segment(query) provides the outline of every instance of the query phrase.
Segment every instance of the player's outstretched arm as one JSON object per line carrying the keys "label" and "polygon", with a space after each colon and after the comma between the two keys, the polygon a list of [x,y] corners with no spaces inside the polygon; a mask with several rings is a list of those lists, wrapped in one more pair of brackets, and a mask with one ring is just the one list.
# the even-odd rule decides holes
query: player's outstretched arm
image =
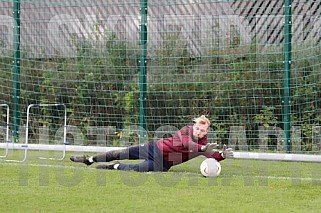
{"label": "player's outstretched arm", "polygon": [[201,149],[201,151],[205,152],[209,152],[218,151],[216,148],[218,147],[218,144],[216,143],[207,143],[207,144],[202,146]]}

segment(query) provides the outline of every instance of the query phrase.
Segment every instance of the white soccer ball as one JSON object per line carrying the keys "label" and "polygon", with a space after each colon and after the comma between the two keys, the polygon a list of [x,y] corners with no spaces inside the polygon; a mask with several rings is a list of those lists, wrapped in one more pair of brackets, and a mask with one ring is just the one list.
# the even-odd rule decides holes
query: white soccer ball
{"label": "white soccer ball", "polygon": [[216,177],[220,174],[221,170],[221,167],[220,163],[216,160],[212,158],[208,158],[201,163],[200,168],[201,174],[205,177]]}

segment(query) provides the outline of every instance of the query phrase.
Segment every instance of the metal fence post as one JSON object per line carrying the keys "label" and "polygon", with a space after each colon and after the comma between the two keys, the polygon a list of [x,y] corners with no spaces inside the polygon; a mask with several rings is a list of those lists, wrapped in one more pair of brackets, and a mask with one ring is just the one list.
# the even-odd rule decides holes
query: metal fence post
{"label": "metal fence post", "polygon": [[[146,124],[145,111],[147,95],[147,42],[147,7],[148,5],[147,0],[141,0],[141,6],[140,11],[141,9],[140,41],[141,52],[140,59],[140,79],[139,84],[140,94],[139,99],[140,103],[139,124],[142,128],[146,130],[147,126]],[[145,136],[145,131],[140,131],[140,141],[142,141]]]}
{"label": "metal fence post", "polygon": [[13,106],[13,131],[14,141],[18,140],[19,135],[20,117],[20,66],[21,62],[20,53],[20,0],[14,0],[14,5],[13,16],[15,21],[14,24],[14,38],[13,42],[14,42],[13,46],[14,44],[13,75]]}
{"label": "metal fence post", "polygon": [[285,135],[286,143],[286,148],[287,152],[291,152],[291,138],[290,134],[291,124],[291,99],[290,101],[291,93],[290,85],[291,69],[291,52],[292,40],[291,42],[292,36],[292,28],[291,30],[292,24],[292,5],[291,0],[285,0],[284,9],[284,95],[283,99],[284,103],[283,102],[284,106],[283,118]]}

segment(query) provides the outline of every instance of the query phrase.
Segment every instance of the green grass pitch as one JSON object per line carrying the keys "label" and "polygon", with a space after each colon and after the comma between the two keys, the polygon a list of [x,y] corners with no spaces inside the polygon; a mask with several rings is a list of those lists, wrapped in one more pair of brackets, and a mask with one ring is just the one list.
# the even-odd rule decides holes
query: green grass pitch
{"label": "green grass pitch", "polygon": [[[43,156],[44,152],[28,151],[28,161],[21,163],[13,163],[0,160],[0,187],[1,191],[0,198],[0,212],[212,212],[228,213],[239,212],[320,212],[321,206],[321,164],[314,163],[287,162],[229,159],[221,162],[222,172],[218,178],[203,178],[199,171],[199,166],[204,158],[196,158],[184,164],[174,167],[168,173],[145,173],[99,170],[94,169],[94,165],[88,167],[84,165],[71,162],[68,158],[71,153],[67,153],[65,161],[39,160],[37,156]],[[14,154],[10,153],[9,158],[18,158],[23,155],[14,149]],[[61,154],[45,152],[46,156],[57,156]]]}

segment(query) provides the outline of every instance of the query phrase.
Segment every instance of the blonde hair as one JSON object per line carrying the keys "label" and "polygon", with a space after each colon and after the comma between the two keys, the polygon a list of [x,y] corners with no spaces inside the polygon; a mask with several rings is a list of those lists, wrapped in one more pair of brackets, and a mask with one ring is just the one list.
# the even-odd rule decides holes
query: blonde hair
{"label": "blonde hair", "polygon": [[193,119],[193,120],[195,123],[208,124],[209,127],[211,124],[210,120],[209,119],[204,116],[206,115],[201,115],[200,117],[196,118]]}

